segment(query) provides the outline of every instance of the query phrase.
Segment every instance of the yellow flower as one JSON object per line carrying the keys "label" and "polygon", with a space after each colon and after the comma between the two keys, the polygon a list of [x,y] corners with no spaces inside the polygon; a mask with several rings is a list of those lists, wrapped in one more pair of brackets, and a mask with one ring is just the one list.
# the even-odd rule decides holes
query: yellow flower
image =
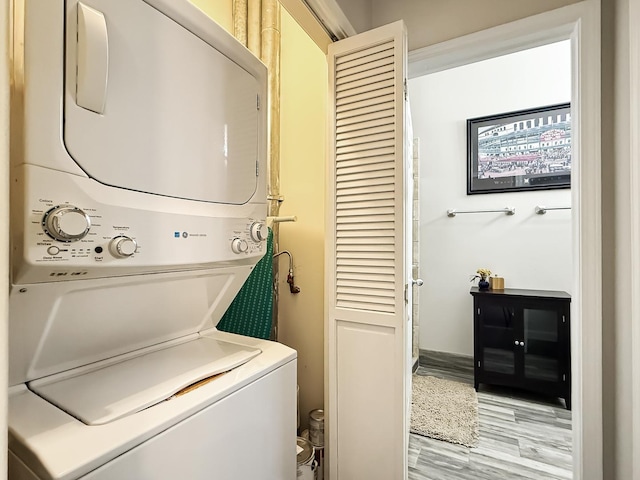
{"label": "yellow flower", "polygon": [[477,274],[481,276],[488,277],[491,275],[491,271],[488,269],[483,268],[479,268],[477,271]]}

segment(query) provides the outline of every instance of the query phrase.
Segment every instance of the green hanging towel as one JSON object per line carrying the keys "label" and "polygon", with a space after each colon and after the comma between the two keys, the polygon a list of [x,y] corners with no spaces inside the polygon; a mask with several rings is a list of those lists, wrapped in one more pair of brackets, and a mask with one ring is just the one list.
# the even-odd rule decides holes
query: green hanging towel
{"label": "green hanging towel", "polygon": [[258,262],[246,281],[218,324],[217,328],[222,331],[269,340],[272,323],[273,289],[273,232],[269,229],[266,252],[262,259]]}

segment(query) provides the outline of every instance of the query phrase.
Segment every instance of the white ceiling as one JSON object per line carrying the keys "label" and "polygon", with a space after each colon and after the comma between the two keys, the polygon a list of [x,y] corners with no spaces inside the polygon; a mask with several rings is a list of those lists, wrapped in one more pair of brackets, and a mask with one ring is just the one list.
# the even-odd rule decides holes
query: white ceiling
{"label": "white ceiling", "polygon": [[372,22],[372,0],[336,0],[345,15],[356,31],[359,33],[369,30],[373,27]]}

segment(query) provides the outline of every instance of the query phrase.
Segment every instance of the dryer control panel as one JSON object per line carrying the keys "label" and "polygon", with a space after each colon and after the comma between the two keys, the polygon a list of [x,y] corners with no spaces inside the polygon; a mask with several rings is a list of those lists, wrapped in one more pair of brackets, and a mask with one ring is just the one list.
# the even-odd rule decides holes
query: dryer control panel
{"label": "dryer control panel", "polygon": [[[88,179],[60,173],[56,183],[49,178],[57,173],[26,165],[23,178],[27,191],[24,198],[27,214],[23,219],[22,232],[14,232],[13,244],[22,249],[22,262],[14,267],[14,282],[26,283],[87,278],[201,268],[209,268],[213,265],[252,264],[264,255],[268,231],[265,224],[266,204],[249,204],[241,206],[226,206],[223,211],[220,206],[185,200],[182,213],[174,207],[180,204],[175,200],[158,197],[157,201],[170,203],[174,206],[163,211],[133,207],[149,196],[135,192],[123,191],[116,196],[110,195],[109,188]],[[40,176],[46,174],[50,181],[40,182]],[[238,216],[229,216],[229,211],[237,210]]]}

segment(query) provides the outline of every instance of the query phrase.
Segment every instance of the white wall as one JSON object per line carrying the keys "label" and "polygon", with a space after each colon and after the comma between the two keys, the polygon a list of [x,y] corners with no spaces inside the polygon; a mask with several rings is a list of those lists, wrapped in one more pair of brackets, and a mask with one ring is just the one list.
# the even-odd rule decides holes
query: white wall
{"label": "white wall", "polygon": [[[571,101],[570,44],[566,41],[449,70],[410,80],[409,89],[415,137],[420,138],[421,275],[426,281],[420,296],[420,348],[466,355],[473,355],[472,299],[469,293],[469,277],[480,267],[489,269],[504,277],[506,287],[570,291],[572,283],[571,268],[571,210],[560,210],[537,216],[534,211],[535,205],[570,206],[570,189],[476,195],[466,196],[466,119]],[[501,208],[515,206],[516,213],[513,217],[497,213],[457,215],[454,219],[446,216],[447,209],[467,210]]]}

